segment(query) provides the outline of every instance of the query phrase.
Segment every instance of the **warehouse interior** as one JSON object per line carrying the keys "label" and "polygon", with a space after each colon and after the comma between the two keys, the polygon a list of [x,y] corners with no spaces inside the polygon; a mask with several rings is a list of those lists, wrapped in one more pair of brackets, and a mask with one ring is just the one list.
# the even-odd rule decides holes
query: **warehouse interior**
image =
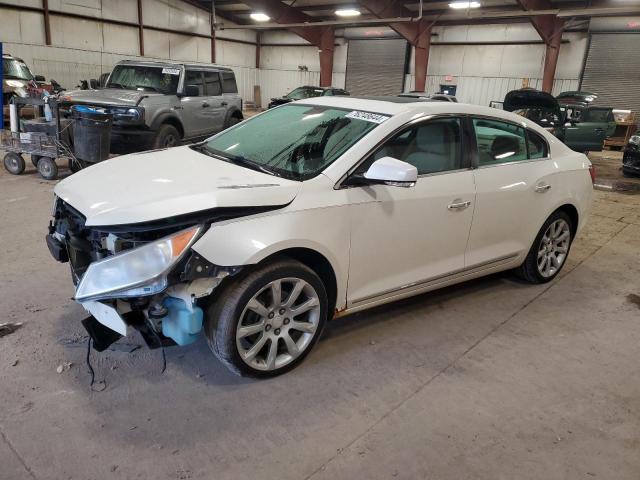
{"label": "warehouse interior", "polygon": [[[0,137],[1,266],[0,293],[0,479],[438,479],[636,479],[640,477],[640,369],[637,362],[640,322],[640,0],[0,0],[0,51],[3,61]],[[338,164],[356,153],[370,159],[383,140],[358,147],[396,116],[407,115],[405,127],[429,115],[509,119],[510,111],[527,119],[518,127],[544,138],[544,157],[568,178],[580,169],[588,186],[588,202],[580,184],[534,184],[536,198],[564,193],[577,198],[576,219],[570,226],[572,246],[552,277],[527,285],[511,266],[476,275],[489,261],[468,262],[478,222],[489,231],[511,221],[509,232],[535,230],[530,200],[505,196],[529,187],[529,179],[506,174],[486,205],[480,202],[483,185],[473,177],[474,204],[461,195],[447,209],[494,209],[494,217],[469,219],[468,231],[449,240],[465,244],[464,264],[432,277],[441,288],[425,288],[405,274],[400,285],[419,293],[371,303],[366,281],[393,282],[393,249],[425,248],[436,262],[444,261],[447,241],[417,246],[402,236],[424,230],[426,239],[446,235],[425,202],[405,230],[394,223],[403,203],[426,179],[419,167],[411,181],[375,178],[376,183],[347,184],[360,162],[338,173]],[[220,341],[222,320],[207,324],[210,312],[226,316],[234,300],[221,296],[272,259],[301,262],[326,283],[327,320],[300,359],[271,376],[238,369]],[[175,235],[178,228],[196,228],[184,245],[190,253],[171,254],[196,285],[203,267],[217,283],[205,293],[164,285],[154,295],[170,293],[188,306],[179,313],[191,321],[199,310],[198,329],[169,334],[157,319],[172,312],[170,303],[144,303],[145,327],[133,328],[128,316],[148,293],[116,299],[87,298],[116,312],[118,329],[81,301],[81,288],[94,265],[157,242]],[[249,140],[256,156],[291,147],[287,135],[327,109],[351,111],[368,129],[314,180],[294,158],[297,177],[270,176],[248,156],[233,157],[248,173],[237,174],[229,165],[204,170],[190,155],[217,139],[230,151]],[[108,225],[100,253],[77,273],[72,223],[59,230],[62,213],[82,218],[82,228]],[[468,136],[476,124],[463,120],[460,147],[470,173],[482,171],[481,138]],[[297,106],[313,105],[310,115],[283,125],[280,119],[247,139],[242,130]],[[135,69],[162,69],[161,83],[127,84]],[[367,202],[383,206],[388,223],[372,226],[378,217],[358,214]],[[284,331],[291,315],[284,300],[272,328]],[[343,275],[323,249],[331,242],[345,266]],[[361,236],[337,241],[351,225],[364,225]],[[363,278],[362,298],[351,299],[349,289]],[[286,235],[286,252],[266,243]],[[221,305],[201,314],[199,298]],[[433,184],[430,201],[451,187]],[[241,215],[262,222],[235,228]],[[326,212],[350,201],[349,214]],[[535,163],[529,142],[522,163]],[[548,117],[531,115],[535,108],[554,110]],[[236,251],[266,251],[247,260]],[[242,359],[241,338],[229,340]],[[197,249],[201,237],[220,243]],[[169,235],[139,234],[150,226]],[[74,191],[88,209],[72,206]],[[393,189],[390,197],[374,195],[381,188]],[[166,269],[153,279],[174,280]],[[494,255],[506,265],[515,254]],[[333,182],[324,193],[319,178]]]}

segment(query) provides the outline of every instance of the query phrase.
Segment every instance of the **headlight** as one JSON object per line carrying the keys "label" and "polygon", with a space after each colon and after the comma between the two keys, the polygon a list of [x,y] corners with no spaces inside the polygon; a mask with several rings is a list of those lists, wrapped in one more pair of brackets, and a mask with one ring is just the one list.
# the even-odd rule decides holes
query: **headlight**
{"label": "headlight", "polygon": [[90,264],[82,278],[76,291],[75,300],[80,302],[107,298],[144,296],[159,293],[167,287],[167,275],[172,268],[188,250],[202,230],[203,226],[196,226],[179,232],[142,246]]}
{"label": "headlight", "polygon": [[144,109],[140,107],[110,107],[106,110],[114,116],[114,120],[121,121],[135,122],[139,122],[143,119]]}
{"label": "headlight", "polygon": [[634,135],[630,137],[629,142],[630,144],[634,144],[635,145],[640,146],[640,135]]}

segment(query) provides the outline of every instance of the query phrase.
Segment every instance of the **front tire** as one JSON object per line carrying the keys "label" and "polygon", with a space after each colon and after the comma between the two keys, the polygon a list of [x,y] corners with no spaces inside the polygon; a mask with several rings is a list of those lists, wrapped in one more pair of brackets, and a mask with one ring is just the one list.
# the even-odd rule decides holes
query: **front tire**
{"label": "front tire", "polygon": [[574,226],[570,217],[563,211],[557,209],[546,221],[541,228],[524,262],[516,271],[519,276],[528,282],[536,284],[545,283],[554,279],[565,265],[573,239]]}
{"label": "front tire", "polygon": [[170,148],[178,145],[181,139],[181,136],[179,132],[173,125],[167,124],[163,124],[159,128],[154,141],[153,148],[156,149]]}
{"label": "front tire", "polygon": [[301,263],[291,259],[281,259],[234,280],[223,289],[208,310],[205,332],[211,350],[230,370],[238,375],[256,377],[271,377],[287,372],[303,361],[318,340],[326,323],[328,303],[325,287],[316,273]]}

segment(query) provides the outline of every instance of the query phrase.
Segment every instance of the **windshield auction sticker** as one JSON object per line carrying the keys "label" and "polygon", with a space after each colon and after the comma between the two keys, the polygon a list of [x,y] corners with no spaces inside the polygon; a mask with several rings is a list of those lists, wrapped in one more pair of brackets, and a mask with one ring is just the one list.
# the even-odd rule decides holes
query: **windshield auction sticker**
{"label": "windshield auction sticker", "polygon": [[180,69],[172,68],[166,68],[166,67],[162,69],[162,74],[176,75],[180,75]]}
{"label": "windshield auction sticker", "polygon": [[349,113],[344,117],[357,119],[379,124],[380,124],[387,120],[389,116],[373,113],[361,111],[353,111]]}

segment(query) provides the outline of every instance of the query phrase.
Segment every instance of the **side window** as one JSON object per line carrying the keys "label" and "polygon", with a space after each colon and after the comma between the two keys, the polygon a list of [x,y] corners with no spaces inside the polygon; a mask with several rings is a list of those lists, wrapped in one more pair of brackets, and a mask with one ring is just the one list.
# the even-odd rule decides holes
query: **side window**
{"label": "side window", "polygon": [[421,175],[459,169],[463,167],[462,156],[462,127],[460,118],[437,118],[417,125],[400,132],[389,140],[372,155],[358,170],[367,169],[374,161],[386,156],[390,156],[414,165]]}
{"label": "side window", "polygon": [[548,148],[547,143],[542,136],[530,130],[527,130],[527,143],[529,155],[530,159],[544,158],[548,156]]}
{"label": "side window", "polygon": [[228,71],[222,71],[223,93],[237,93],[238,91],[234,72]]}
{"label": "side window", "polygon": [[197,87],[199,92],[198,96],[204,96],[204,89],[203,76],[202,71],[191,70],[187,70],[186,72],[184,84],[187,85],[193,85]]}
{"label": "side window", "polygon": [[523,128],[509,123],[491,120],[475,118],[473,122],[476,138],[478,150],[479,166],[527,160],[527,149],[525,132]]}
{"label": "side window", "polygon": [[216,71],[204,71],[205,91],[206,96],[219,96],[222,92],[222,88],[220,80],[220,74]]}

